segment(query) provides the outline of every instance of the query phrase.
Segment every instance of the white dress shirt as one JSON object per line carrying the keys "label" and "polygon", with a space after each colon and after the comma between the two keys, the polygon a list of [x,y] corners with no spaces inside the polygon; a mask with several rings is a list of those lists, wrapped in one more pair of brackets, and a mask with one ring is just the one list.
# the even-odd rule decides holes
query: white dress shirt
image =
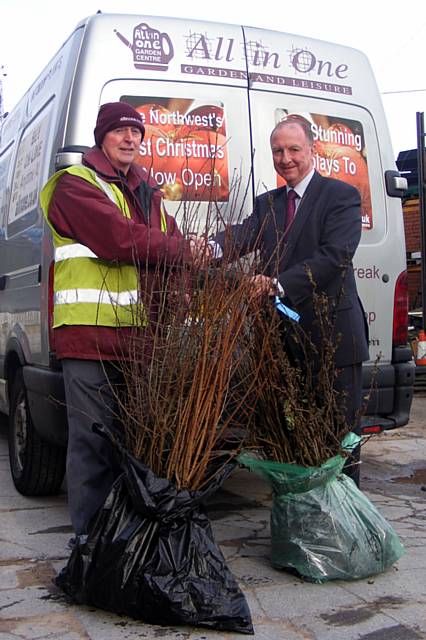
{"label": "white dress shirt", "polygon": [[296,193],[297,197],[295,200],[295,207],[296,213],[301,200],[302,199],[307,188],[314,174],[315,170],[312,166],[311,171],[296,185],[293,188],[286,184],[286,191],[288,195],[289,190],[293,189]]}
{"label": "white dress shirt", "polygon": [[[301,200],[302,199],[310,181],[311,181],[315,171],[314,167],[312,167],[311,171],[296,185],[293,187],[286,185],[286,193],[292,188],[296,193],[297,197],[295,200],[295,209],[296,213]],[[223,255],[223,251],[219,244],[213,241],[209,241],[208,244],[211,249],[212,253],[212,257],[216,259],[220,259]],[[279,290],[281,295],[282,288],[277,281]]]}

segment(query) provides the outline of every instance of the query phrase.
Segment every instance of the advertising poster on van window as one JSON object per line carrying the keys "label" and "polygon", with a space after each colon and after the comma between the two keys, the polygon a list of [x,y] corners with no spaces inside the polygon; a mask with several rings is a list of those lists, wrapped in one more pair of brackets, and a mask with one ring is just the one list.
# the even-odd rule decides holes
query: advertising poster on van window
{"label": "advertising poster on van window", "polygon": [[0,160],[0,237],[1,237],[3,226],[3,222],[5,219],[7,208],[9,191],[10,187],[8,187],[8,180],[10,164],[12,156],[13,146],[3,156]]}
{"label": "advertising poster on van window", "polygon": [[42,162],[44,150],[46,142],[49,119],[49,115],[32,123],[25,133],[19,145],[16,161],[11,196],[11,202],[9,220],[9,224],[17,220],[36,208],[38,203],[38,189],[43,165]]}
{"label": "advertising poster on van window", "polygon": [[[320,114],[312,113],[298,113],[290,112],[284,109],[276,109],[275,116],[276,124],[290,114],[309,120],[314,140],[314,167],[321,175],[342,180],[357,188],[361,196],[362,222],[362,228],[366,230],[372,229],[373,225],[371,197],[365,141],[362,124],[358,121]],[[277,185],[281,186],[285,183],[284,179],[277,175]]]}
{"label": "advertising poster on van window", "polygon": [[145,126],[145,136],[141,144],[138,162],[145,168],[162,190],[166,199],[181,201],[227,201],[229,197],[229,184],[228,157],[226,143],[226,127],[223,102],[214,103],[185,98],[124,96],[120,98],[131,104],[141,113]]}

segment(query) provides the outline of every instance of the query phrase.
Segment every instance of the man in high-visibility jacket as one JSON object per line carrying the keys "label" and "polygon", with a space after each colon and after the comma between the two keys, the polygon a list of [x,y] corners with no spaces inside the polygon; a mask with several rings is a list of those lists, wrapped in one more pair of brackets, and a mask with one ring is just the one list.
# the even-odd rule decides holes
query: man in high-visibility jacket
{"label": "man in high-visibility jacket", "polygon": [[60,171],[50,178],[41,193],[41,204],[54,241],[53,314],[52,333],[55,351],[62,364],[66,395],[69,432],[67,456],[67,479],[70,516],[76,535],[86,535],[89,522],[108,494],[117,472],[113,448],[91,429],[94,422],[111,425],[113,421],[114,401],[113,385],[121,378],[116,362],[130,356],[132,335],[150,320],[150,312],[140,304],[140,293],[148,286],[159,264],[169,267],[178,267],[191,260],[191,243],[183,238],[174,220],[165,213],[160,189],[147,181],[147,172],[135,163],[144,134],[143,118],[133,107],[123,102],[103,104],[99,111],[94,133],[96,145],[84,155],[82,164]]}

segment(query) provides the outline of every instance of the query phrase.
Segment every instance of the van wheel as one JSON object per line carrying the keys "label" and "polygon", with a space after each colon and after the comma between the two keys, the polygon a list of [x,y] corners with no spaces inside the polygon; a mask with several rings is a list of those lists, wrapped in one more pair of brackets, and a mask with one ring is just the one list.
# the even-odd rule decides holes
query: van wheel
{"label": "van wheel", "polygon": [[65,472],[65,466],[66,448],[49,443],[41,438],[35,429],[30,414],[23,377],[22,370],[18,370],[13,383],[9,416],[9,456],[11,472],[16,489],[23,495],[30,496],[51,495],[59,492]]}

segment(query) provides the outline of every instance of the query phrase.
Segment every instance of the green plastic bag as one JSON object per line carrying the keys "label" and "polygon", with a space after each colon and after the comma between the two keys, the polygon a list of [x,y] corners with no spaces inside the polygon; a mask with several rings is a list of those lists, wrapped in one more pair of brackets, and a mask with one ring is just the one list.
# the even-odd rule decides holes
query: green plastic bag
{"label": "green plastic bag", "polygon": [[[363,578],[383,572],[399,559],[404,552],[404,548],[392,526],[383,518],[371,502],[342,471],[345,460],[342,456],[333,457],[319,467],[306,467],[256,459],[253,455],[245,452],[238,457],[239,462],[267,480],[273,489],[273,496],[271,516],[271,558],[273,567],[291,570],[307,581],[324,582],[335,579],[351,580]],[[342,444],[343,448],[352,449],[361,440],[356,434],[348,434]]]}

